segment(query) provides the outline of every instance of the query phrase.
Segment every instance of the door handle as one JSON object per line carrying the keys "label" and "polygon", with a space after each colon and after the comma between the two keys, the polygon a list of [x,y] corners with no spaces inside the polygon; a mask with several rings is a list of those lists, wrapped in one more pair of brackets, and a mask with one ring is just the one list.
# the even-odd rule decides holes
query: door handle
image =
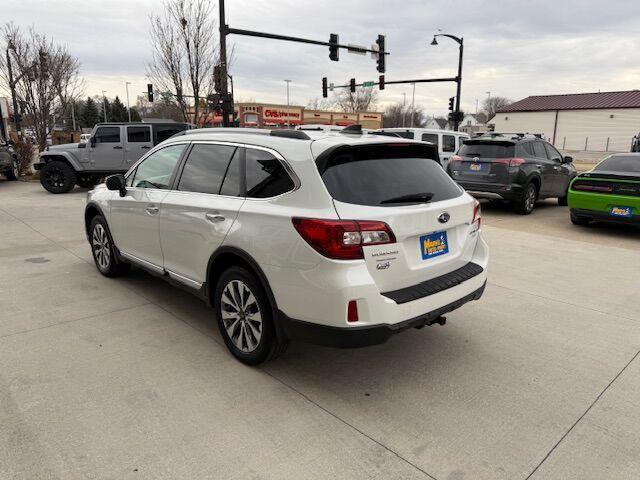
{"label": "door handle", "polygon": [[159,208],[157,206],[153,205],[149,205],[146,209],[146,212],[150,215],[154,215],[158,213],[159,212]]}
{"label": "door handle", "polygon": [[148,146],[141,146],[141,149],[149,149],[152,147]]}
{"label": "door handle", "polygon": [[123,149],[123,147],[121,146],[114,146],[113,149]]}
{"label": "door handle", "polygon": [[542,168],[542,164],[536,164],[537,169],[538,168]]}
{"label": "door handle", "polygon": [[205,218],[209,221],[213,223],[220,222],[225,220],[225,217],[217,212],[213,213],[207,213],[205,214]]}

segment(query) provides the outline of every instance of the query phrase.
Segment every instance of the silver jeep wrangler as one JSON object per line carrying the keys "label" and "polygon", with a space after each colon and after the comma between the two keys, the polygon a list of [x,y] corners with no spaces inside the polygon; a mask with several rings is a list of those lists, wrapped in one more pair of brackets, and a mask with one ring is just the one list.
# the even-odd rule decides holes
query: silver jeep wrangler
{"label": "silver jeep wrangler", "polygon": [[76,143],[51,146],[39,154],[41,162],[35,164],[34,168],[40,171],[40,180],[43,187],[51,193],[66,193],[73,189],[76,184],[89,189],[98,183],[106,176],[118,173],[123,173],[150,149],[161,142],[180,132],[191,128],[191,124],[174,122],[158,123],[100,123],[95,126],[87,143]]}

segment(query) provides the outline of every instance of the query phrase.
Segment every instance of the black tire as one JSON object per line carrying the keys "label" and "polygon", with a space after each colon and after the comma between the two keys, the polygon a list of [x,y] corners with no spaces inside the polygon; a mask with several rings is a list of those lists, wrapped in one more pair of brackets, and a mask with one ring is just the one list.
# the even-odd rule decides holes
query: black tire
{"label": "black tire", "polygon": [[523,190],[522,195],[513,203],[514,209],[518,213],[524,215],[528,215],[533,211],[538,195],[538,190],[536,184],[531,182],[527,184]]}
{"label": "black tire", "polygon": [[590,221],[588,218],[582,217],[576,215],[572,212],[570,212],[570,216],[571,222],[575,225],[581,226],[585,226],[589,225]]}
{"label": "black tire", "polygon": [[55,160],[47,163],[43,166],[40,172],[40,181],[43,187],[48,191],[55,194],[66,193],[72,190],[78,180],[75,171],[65,162]]}
{"label": "black tire", "polygon": [[241,267],[234,267],[229,268],[220,275],[214,291],[214,309],[220,332],[229,351],[240,361],[248,365],[256,365],[282,354],[288,344],[288,340],[278,337],[274,324],[273,313],[273,308],[260,282],[252,273]]}
{"label": "black tire", "polygon": [[98,177],[92,176],[79,176],[77,179],[77,185],[83,188],[92,188],[97,184],[98,184],[100,179]]}
{"label": "black tire", "polygon": [[121,261],[118,257],[117,252],[105,219],[101,215],[97,215],[92,220],[89,229],[89,240],[95,264],[99,272],[106,277],[117,277],[127,272],[130,268],[131,264]]}
{"label": "black tire", "polygon": [[12,169],[5,172],[5,175],[8,181],[16,181],[19,177],[19,166],[17,161],[13,161]]}

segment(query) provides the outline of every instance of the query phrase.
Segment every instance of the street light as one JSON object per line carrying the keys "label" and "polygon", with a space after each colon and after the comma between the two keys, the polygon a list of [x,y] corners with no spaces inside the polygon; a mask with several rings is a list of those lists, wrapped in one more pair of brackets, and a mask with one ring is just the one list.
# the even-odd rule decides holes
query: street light
{"label": "street light", "polygon": [[106,97],[105,95],[106,91],[104,90],[102,90],[103,100],[103,108],[104,118],[105,124],[107,121],[107,112]]}
{"label": "street light", "polygon": [[130,124],[131,122],[131,115],[129,98],[129,94],[128,87],[131,83],[132,82],[126,82],[126,90],[127,102],[128,120]]}
{"label": "street light", "polygon": [[287,108],[287,128],[291,127],[290,126],[289,122],[290,114],[289,108],[290,104],[289,89],[289,85],[291,81],[290,79],[285,79],[284,81],[286,84],[286,88]]}
{"label": "street light", "polygon": [[454,130],[458,130],[459,123],[461,87],[462,73],[463,51],[463,38],[448,34],[438,33],[433,35],[433,39],[430,45],[438,45],[437,38],[435,37],[447,37],[453,40],[459,44],[459,52],[458,73],[456,79],[457,87],[456,102],[456,106],[454,124]]}
{"label": "street light", "polygon": [[404,92],[402,93],[403,97],[402,118],[402,127],[405,127],[406,107],[405,109],[406,103],[406,93]]}

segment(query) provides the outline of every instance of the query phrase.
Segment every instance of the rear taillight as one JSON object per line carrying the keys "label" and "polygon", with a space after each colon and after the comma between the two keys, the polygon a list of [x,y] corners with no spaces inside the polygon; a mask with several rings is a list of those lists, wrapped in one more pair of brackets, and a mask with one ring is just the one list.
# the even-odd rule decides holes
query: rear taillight
{"label": "rear taillight", "polygon": [[583,191],[609,192],[613,191],[613,187],[606,185],[598,185],[582,183],[575,182],[571,188],[574,190]]}
{"label": "rear taillight", "polygon": [[492,163],[496,163],[503,164],[510,166],[517,166],[521,165],[525,163],[525,160],[521,158],[498,158],[492,160]]}
{"label": "rear taillight", "polygon": [[454,155],[450,157],[450,162],[459,162],[463,160],[462,157],[461,157],[457,155]]}
{"label": "rear taillight", "polygon": [[298,232],[306,242],[320,254],[329,258],[343,260],[363,259],[362,246],[378,245],[392,243],[396,241],[394,234],[386,223],[377,221],[333,220],[302,218],[294,217],[291,221]]}
{"label": "rear taillight", "polygon": [[350,323],[358,322],[359,318],[358,317],[358,313],[357,302],[356,300],[352,300],[348,302],[347,313],[347,321]]}
{"label": "rear taillight", "polygon": [[476,199],[474,199],[473,212],[471,224],[473,228],[473,231],[479,231],[481,226],[481,209],[480,202]]}

